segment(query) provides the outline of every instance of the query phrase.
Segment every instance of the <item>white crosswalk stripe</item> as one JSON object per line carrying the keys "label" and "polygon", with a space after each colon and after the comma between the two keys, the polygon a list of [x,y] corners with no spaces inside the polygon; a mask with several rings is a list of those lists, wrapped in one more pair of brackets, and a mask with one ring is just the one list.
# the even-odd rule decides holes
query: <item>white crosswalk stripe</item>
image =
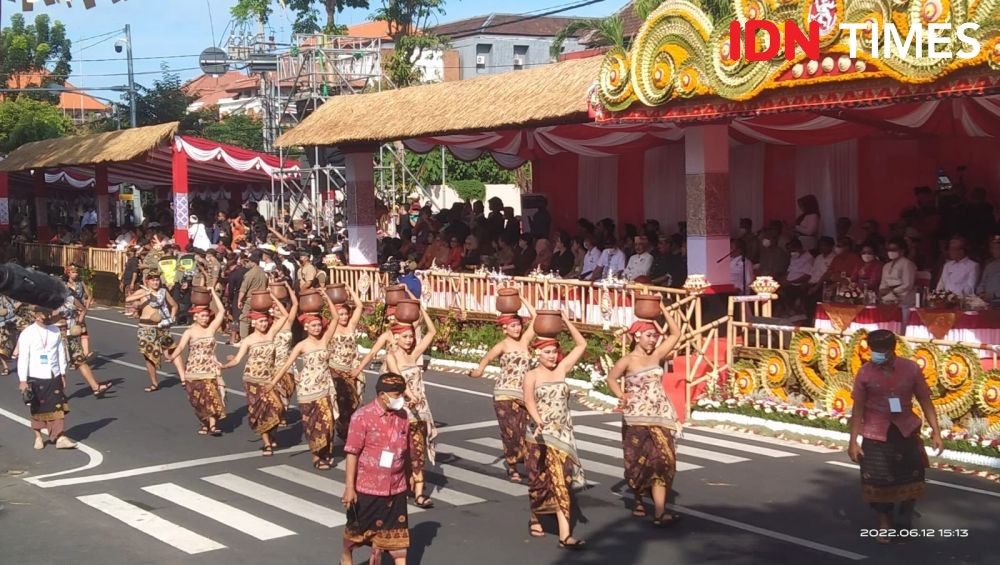
{"label": "white crosswalk stripe", "polygon": [[306,500],[232,474],[227,473],[202,478],[207,482],[250,498],[328,527],[340,526],[346,523],[346,516],[342,513]]}
{"label": "white crosswalk stripe", "polygon": [[[168,512],[170,518],[196,514],[219,523],[221,527],[258,540],[270,540],[298,534],[274,519],[275,515],[301,520],[295,529],[303,533],[301,519],[330,528],[344,525],[347,519],[340,500],[345,488],[343,467],[322,473],[286,464],[271,464],[241,474],[221,473],[195,479],[201,487],[164,482],[137,487],[149,495],[172,503],[182,513]],[[426,494],[441,504],[463,506],[488,502],[485,494],[522,497],[527,495],[527,486],[506,480],[502,443],[497,434],[486,435],[484,428],[481,436],[449,437],[449,444],[437,444],[439,454],[456,457],[426,470]],[[764,458],[783,458],[796,456],[800,451],[830,451],[826,448],[758,436],[748,436],[696,427],[697,434],[686,429],[678,445],[677,472],[704,469],[708,462],[726,465]],[[204,531],[204,524],[188,528],[157,515],[128,493],[104,493],[77,497],[80,501],[188,555],[227,548],[226,546],[196,531],[215,535],[213,530]],[[589,477],[604,476],[616,479],[607,483],[613,488],[624,476],[620,422],[592,421],[595,425],[577,425],[574,429],[582,466]],[[212,485],[234,494],[219,500],[212,497]],[[301,498],[301,486],[317,494],[315,500]],[[415,514],[426,511],[408,503],[408,513]],[[692,458],[699,460],[699,464],[688,462]]]}
{"label": "white crosswalk stripe", "polygon": [[295,532],[234,507],[203,495],[171,483],[166,483],[142,487],[145,491],[234,528],[260,540],[266,540],[295,535]]}
{"label": "white crosswalk stripe", "polygon": [[197,554],[226,548],[226,546],[157,516],[148,511],[108,494],[103,493],[92,495],[76,497],[82,502],[138,530],[178,549],[189,554]]}

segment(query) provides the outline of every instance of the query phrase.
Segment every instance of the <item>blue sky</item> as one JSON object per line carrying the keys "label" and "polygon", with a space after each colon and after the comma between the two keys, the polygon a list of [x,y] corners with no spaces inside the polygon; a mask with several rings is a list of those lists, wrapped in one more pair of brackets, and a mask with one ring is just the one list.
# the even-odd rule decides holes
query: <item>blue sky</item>
{"label": "blue sky", "polygon": [[[216,42],[224,41],[223,33],[230,21],[229,10],[236,0],[126,0],[113,5],[110,0],[97,0],[96,8],[84,10],[82,0],[75,0],[72,9],[60,4],[48,6],[39,1],[34,11],[24,14],[29,20],[43,12],[64,23],[73,42],[73,75],[68,80],[78,87],[97,90],[104,87],[126,84],[126,65],[124,53],[118,55],[113,48],[119,34],[88,40],[84,39],[123,29],[125,24],[131,24],[134,47],[136,82],[147,85],[159,77],[161,62],[165,62],[185,79],[198,75],[197,54],[213,43],[213,24]],[[446,13],[438,19],[442,23],[493,12],[518,13],[541,11],[546,8],[575,3],[571,0],[507,0],[503,3],[481,0],[447,0]],[[597,17],[611,14],[625,4],[625,0],[604,0],[595,4],[562,14],[586,17]],[[290,32],[292,15],[284,13],[275,1],[276,12],[270,20],[276,38],[287,38]],[[348,10],[340,15],[339,22],[347,25],[368,20],[371,10]],[[3,26],[7,27],[11,15],[19,8],[19,4],[2,0]],[[103,93],[104,96],[117,97],[115,93]],[[380,0],[372,0],[372,6],[378,5]]]}

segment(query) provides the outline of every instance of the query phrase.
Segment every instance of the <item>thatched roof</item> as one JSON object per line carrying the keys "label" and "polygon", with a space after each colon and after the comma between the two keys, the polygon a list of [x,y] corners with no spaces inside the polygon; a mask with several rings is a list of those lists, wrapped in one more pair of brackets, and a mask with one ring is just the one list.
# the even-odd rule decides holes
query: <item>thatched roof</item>
{"label": "thatched roof", "polygon": [[588,121],[587,91],[597,77],[601,56],[544,65],[536,68],[450,82],[418,86],[375,93],[332,97],[302,123],[280,137],[276,143],[280,146],[341,145],[377,143],[438,135],[584,122]]}
{"label": "thatched roof", "polygon": [[177,132],[179,122],[168,123],[104,133],[49,139],[25,144],[11,152],[0,164],[0,171],[22,171],[32,169],[51,168],[67,166],[77,166],[130,161],[144,156],[159,146],[166,140],[172,139]]}

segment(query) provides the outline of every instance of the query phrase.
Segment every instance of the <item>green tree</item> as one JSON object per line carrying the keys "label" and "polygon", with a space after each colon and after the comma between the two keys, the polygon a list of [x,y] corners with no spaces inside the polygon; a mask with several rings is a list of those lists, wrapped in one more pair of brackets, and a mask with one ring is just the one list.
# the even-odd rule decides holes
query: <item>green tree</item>
{"label": "green tree", "polygon": [[160,79],[154,81],[152,87],[139,86],[136,98],[137,118],[137,125],[142,126],[164,123],[174,121],[180,121],[182,132],[193,132],[199,129],[198,119],[205,117],[198,113],[188,113],[188,106],[195,101],[196,97],[185,93],[182,88],[182,83],[178,74],[170,72],[166,65],[161,65],[162,75]]}
{"label": "green tree", "polygon": [[66,135],[73,130],[72,122],[55,106],[46,102],[32,99],[25,96],[20,96],[15,99],[0,102],[0,153],[6,153],[26,143]]}
{"label": "green tree", "polygon": [[[297,33],[311,33],[342,34],[346,32],[346,26],[337,26],[336,21],[336,14],[341,13],[346,8],[369,8],[369,0],[287,0],[286,6],[295,12],[296,18],[292,30]],[[320,28],[319,21],[321,9],[326,17],[326,24]]]}
{"label": "green tree", "polygon": [[597,47],[602,46],[625,47],[624,23],[621,17],[617,14],[605,18],[574,21],[570,23],[556,34],[550,47],[550,56],[557,61],[562,53],[564,42],[582,32],[594,32],[591,41],[591,45]]}
{"label": "green tree", "polygon": [[[47,87],[54,84],[62,85],[70,73],[71,43],[67,36],[65,26],[59,21],[52,22],[46,14],[37,15],[33,24],[27,24],[22,14],[16,13],[10,17],[10,26],[0,30],[0,85],[14,84],[14,88],[39,87]],[[40,73],[45,75],[40,84],[32,82],[33,76]],[[50,97],[56,99],[56,95]]]}
{"label": "green tree", "polygon": [[272,12],[271,0],[238,0],[234,6],[230,9],[231,14],[236,21],[240,23],[249,23],[251,22],[263,24],[267,22]]}
{"label": "green tree", "polygon": [[204,138],[223,143],[257,151],[263,151],[263,124],[261,120],[244,114],[234,114],[226,117],[216,122],[207,124],[202,127],[200,134]]}
{"label": "green tree", "polygon": [[[445,180],[448,184],[459,181],[479,181],[486,184],[516,184],[516,171],[504,169],[490,155],[484,155],[477,160],[468,162],[457,159],[450,151],[445,151]],[[406,159],[408,169],[416,174],[423,184],[430,185],[442,184],[441,169],[441,157],[440,148],[422,155],[407,150]]]}
{"label": "green tree", "polygon": [[430,19],[444,13],[445,0],[381,0],[381,7],[376,8],[373,19],[387,22],[388,34],[393,40],[394,50],[386,66],[390,80],[396,87],[405,87],[420,81],[421,75],[415,64],[422,56],[425,50],[441,47],[444,39],[427,32]]}

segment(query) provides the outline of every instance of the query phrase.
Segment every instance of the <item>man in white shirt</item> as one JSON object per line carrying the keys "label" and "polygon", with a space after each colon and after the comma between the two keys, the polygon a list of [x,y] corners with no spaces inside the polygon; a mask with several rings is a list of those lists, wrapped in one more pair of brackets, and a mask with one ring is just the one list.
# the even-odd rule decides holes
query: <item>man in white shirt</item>
{"label": "man in white shirt", "polygon": [[600,261],[601,255],[601,250],[595,244],[593,238],[589,237],[584,239],[583,247],[586,251],[581,270],[580,279],[585,280],[590,280]]}
{"label": "man in white shirt", "polygon": [[950,240],[948,250],[949,260],[945,263],[936,289],[949,291],[959,296],[975,294],[975,290],[979,272],[979,264],[966,257],[966,243],[964,238],[957,237]]}
{"label": "man in white shirt", "polygon": [[81,220],[80,225],[80,229],[90,226],[98,226],[98,220],[97,213],[96,209],[88,208],[84,213]]}
{"label": "man in white shirt", "polygon": [[132,232],[131,227],[125,227],[115,240],[114,242],[114,246],[117,251],[125,251],[129,246],[135,237],[135,234]]}
{"label": "man in white shirt", "polygon": [[26,328],[20,335],[17,342],[19,387],[23,396],[27,390],[31,396],[29,405],[32,418],[32,429],[35,435],[34,448],[43,450],[45,443],[41,435],[41,429],[47,429],[50,440],[60,449],[72,449],[77,445],[63,435],[65,427],[65,413],[69,411],[65,393],[66,384],[64,375],[68,360],[59,329],[50,323],[52,311],[41,307],[34,307],[35,323]]}
{"label": "man in white shirt", "polygon": [[188,230],[190,240],[194,248],[206,251],[212,246],[206,227],[201,223],[196,215],[191,215]]}
{"label": "man in white shirt", "polygon": [[649,242],[646,236],[643,235],[635,237],[635,254],[630,257],[624,271],[624,278],[630,281],[635,281],[638,277],[648,276],[653,261],[653,257],[649,252]]}
{"label": "man in white shirt", "polygon": [[832,238],[826,236],[819,239],[818,247],[818,253],[813,260],[813,263],[809,281],[810,285],[818,285],[827,271],[835,256],[833,252],[834,243]]}
{"label": "man in white shirt", "polygon": [[601,252],[601,256],[597,266],[592,275],[592,280],[599,280],[605,278],[609,275],[619,276],[625,270],[625,256],[623,251],[619,248],[615,239],[611,237],[606,245],[605,249]]}

